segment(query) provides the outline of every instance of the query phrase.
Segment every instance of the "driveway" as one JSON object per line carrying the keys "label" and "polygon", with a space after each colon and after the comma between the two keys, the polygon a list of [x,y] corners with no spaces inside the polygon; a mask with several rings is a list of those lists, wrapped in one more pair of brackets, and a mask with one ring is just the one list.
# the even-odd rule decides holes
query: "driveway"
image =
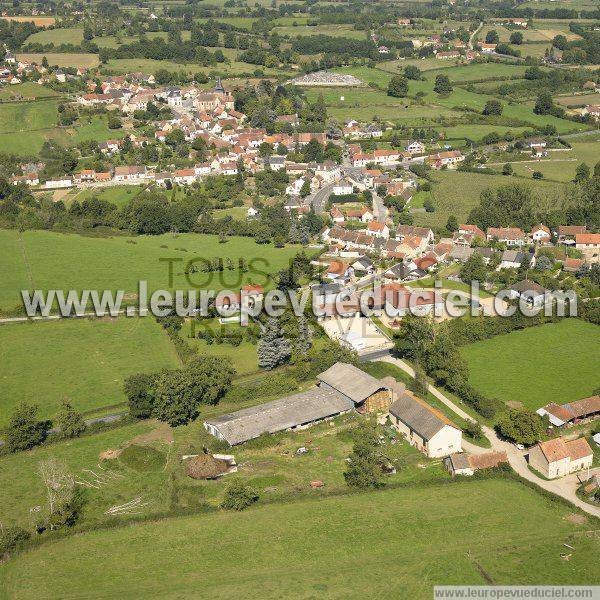
{"label": "driveway", "polygon": [[[482,428],[485,435],[490,441],[492,450],[506,452],[510,465],[517,474],[541,488],[563,498],[588,514],[600,518],[600,509],[581,500],[576,494],[576,489],[578,481],[576,474],[553,480],[548,481],[539,477],[529,469],[525,456],[526,451],[520,451],[512,444],[500,439],[494,430],[484,424]],[[473,418],[431,384],[428,390],[438,399],[451,409],[456,414],[467,420],[473,421]],[[406,362],[390,356],[378,359],[395,365],[413,377],[415,372]],[[467,451],[480,454],[488,451],[463,440],[463,449]],[[599,467],[590,471],[593,472],[600,471]]]}

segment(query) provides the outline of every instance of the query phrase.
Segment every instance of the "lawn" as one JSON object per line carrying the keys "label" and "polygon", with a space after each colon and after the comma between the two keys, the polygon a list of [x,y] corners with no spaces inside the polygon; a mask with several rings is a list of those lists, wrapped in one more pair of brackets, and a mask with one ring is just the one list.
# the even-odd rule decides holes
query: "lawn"
{"label": "lawn", "polygon": [[496,337],[463,347],[462,352],[470,367],[470,383],[484,394],[506,401],[516,401],[534,410],[550,402],[564,403],[588,396],[600,386],[600,327],[577,319],[566,319],[560,322],[527,329]]}
{"label": "lawn", "polygon": [[5,325],[0,327],[0,345],[3,349],[0,379],[3,392],[0,398],[0,427],[5,426],[14,406],[21,400],[38,403],[42,417],[53,417],[63,398],[68,398],[78,410],[90,411],[126,401],[121,387],[125,376],[142,371],[152,372],[168,367],[177,367],[178,360],[171,342],[153,318],[121,318],[115,319],[78,319]]}
{"label": "lawn", "polygon": [[[430,598],[435,584],[596,584],[595,567],[600,542],[586,533],[590,523],[576,524],[569,517],[572,509],[548,500],[517,482],[499,480],[463,481],[441,487],[417,487],[259,507],[240,513],[221,512],[202,516],[175,518],[126,527],[94,531],[45,545],[0,566],[7,595],[12,598],[85,597],[184,597],[202,590],[202,596],[214,598],[386,597]],[[561,559],[565,542],[574,547],[569,562]]]}
{"label": "lawn", "polygon": [[532,188],[534,195],[538,196],[542,205],[550,207],[554,204],[556,197],[560,197],[564,186],[560,183],[545,181],[525,181],[521,179],[510,179],[501,175],[489,175],[469,172],[447,171],[440,171],[433,174],[434,183],[432,193],[436,212],[428,213],[415,213],[415,224],[434,227],[444,227],[450,214],[455,215],[460,222],[465,222],[471,209],[479,203],[481,192],[487,188],[494,188],[511,183],[525,183]]}
{"label": "lawn", "polygon": [[[222,245],[216,236],[189,234],[129,237],[125,236],[105,237],[91,237],[42,231],[26,231],[21,234],[11,231],[0,231],[1,247],[15,247],[15,253],[3,253],[0,257],[0,273],[8,273],[8,281],[4,278],[0,285],[0,310],[10,310],[21,305],[20,289],[56,289],[123,290],[127,293],[137,292],[139,280],[148,280],[148,290],[167,289],[239,289],[241,284],[251,282],[271,286],[270,274],[275,273],[287,266],[291,258],[300,251],[299,245],[276,248],[271,244],[259,245],[252,238],[232,237]],[[232,259],[237,267],[238,259],[243,258],[248,262],[249,271],[242,273],[238,270],[226,270],[222,273],[191,273],[188,281],[184,273],[185,264],[193,258],[197,261],[219,257]],[[167,259],[173,259],[173,286],[169,285]]]}

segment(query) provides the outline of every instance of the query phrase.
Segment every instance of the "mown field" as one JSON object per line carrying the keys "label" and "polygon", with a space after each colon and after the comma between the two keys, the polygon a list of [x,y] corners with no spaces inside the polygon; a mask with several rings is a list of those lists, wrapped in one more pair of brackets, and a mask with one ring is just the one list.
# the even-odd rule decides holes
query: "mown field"
{"label": "mown field", "polygon": [[[139,280],[147,280],[149,290],[166,289],[189,289],[195,285],[200,289],[238,289],[244,283],[252,282],[270,286],[270,275],[286,267],[293,256],[301,250],[297,245],[276,249],[272,244],[258,245],[250,238],[230,238],[222,245],[216,236],[193,234],[130,237],[120,236],[104,238],[40,231],[26,231],[22,233],[12,230],[0,230],[0,245],[4,248],[12,248],[12,252],[4,252],[0,257],[0,310],[10,310],[21,305],[20,289],[123,290],[127,293],[136,293]],[[219,273],[191,273],[189,283],[184,273],[185,264],[192,260],[219,258],[231,258],[237,268]],[[237,267],[240,257],[247,261],[250,270],[241,274]],[[168,259],[173,259],[173,286],[169,285]]]}
{"label": "mown field", "polygon": [[500,186],[515,183],[528,185],[539,200],[540,206],[551,207],[563,196],[564,184],[548,181],[525,180],[520,178],[509,178],[505,176],[453,171],[439,171],[432,174],[433,184],[432,194],[436,212],[428,213],[414,213],[415,224],[436,227],[444,227],[450,214],[455,215],[460,222],[465,222],[471,209],[479,203],[481,192],[487,188],[496,188]]}
{"label": "mown field", "polygon": [[[89,596],[131,598],[143,596],[179,597],[197,593],[210,598],[268,598],[329,597],[362,598],[366,596],[430,598],[434,584],[587,584],[599,582],[594,567],[599,547],[598,539],[586,531],[596,527],[587,521],[577,525],[569,516],[571,509],[550,501],[518,483],[499,480],[463,481],[441,487],[415,487],[251,509],[241,514],[224,513],[156,521],[147,524],[87,533],[40,547],[0,567],[7,596],[15,599]],[[574,547],[569,561],[562,560],[565,542]]]}
{"label": "mown field", "polygon": [[577,319],[566,319],[560,322],[514,332],[472,344],[460,350],[469,364],[471,384],[486,395],[510,402],[518,402],[534,410],[550,402],[564,403],[589,396],[600,386],[600,327]]}
{"label": "mown field", "polygon": [[139,372],[153,372],[167,367],[174,368],[179,364],[174,348],[165,333],[153,318],[123,318],[114,319],[78,319],[4,325],[0,327],[0,345],[3,349],[0,367],[0,427],[6,426],[13,409],[21,400],[39,404],[41,417],[51,418],[55,415],[63,398],[67,398],[80,411],[89,411],[126,401],[121,385],[125,376]]}

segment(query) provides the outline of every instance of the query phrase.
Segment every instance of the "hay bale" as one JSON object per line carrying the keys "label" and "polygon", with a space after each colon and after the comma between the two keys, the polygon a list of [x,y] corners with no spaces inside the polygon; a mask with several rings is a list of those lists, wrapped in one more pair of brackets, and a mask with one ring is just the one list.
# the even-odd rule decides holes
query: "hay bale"
{"label": "hay bale", "polygon": [[225,460],[219,459],[209,454],[202,454],[186,461],[186,465],[185,469],[188,476],[195,479],[213,479],[228,472],[229,468],[229,463]]}

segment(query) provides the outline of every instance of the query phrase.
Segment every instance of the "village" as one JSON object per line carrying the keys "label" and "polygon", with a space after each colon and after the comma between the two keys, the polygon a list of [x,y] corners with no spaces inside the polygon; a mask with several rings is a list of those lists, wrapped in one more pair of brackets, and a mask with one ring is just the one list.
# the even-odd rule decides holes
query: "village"
{"label": "village", "polygon": [[0,443],[0,598],[16,598],[363,598],[410,598],[511,593],[597,593],[600,496],[600,12],[594,0],[505,4],[456,0],[250,1],[234,0],[53,3],[0,1]]}

